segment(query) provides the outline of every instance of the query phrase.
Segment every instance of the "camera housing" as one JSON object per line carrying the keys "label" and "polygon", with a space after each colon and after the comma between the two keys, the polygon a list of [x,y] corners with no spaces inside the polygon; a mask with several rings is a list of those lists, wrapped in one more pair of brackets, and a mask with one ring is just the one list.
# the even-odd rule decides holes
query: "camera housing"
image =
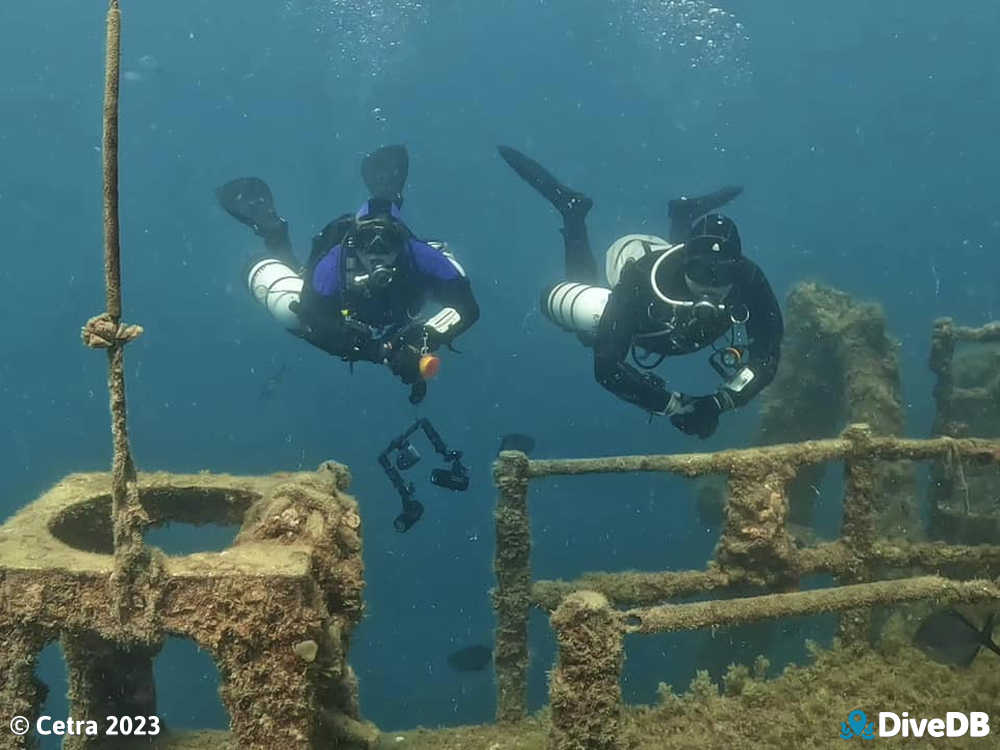
{"label": "camera housing", "polygon": [[402,471],[408,470],[417,464],[421,459],[420,453],[417,450],[411,443],[405,442],[398,450],[395,463],[397,468]]}
{"label": "camera housing", "polygon": [[395,519],[393,523],[395,530],[400,533],[404,533],[407,531],[421,519],[424,511],[423,505],[418,501],[414,499],[403,501],[403,511]]}
{"label": "camera housing", "polygon": [[410,438],[417,430],[422,430],[441,459],[447,465],[443,468],[432,469],[429,480],[435,485],[454,491],[466,491],[470,485],[469,469],[461,463],[462,452],[449,449],[427,418],[420,418],[395,439],[379,454],[377,461],[398,494],[402,503],[402,512],[392,521],[396,532],[404,533],[420,521],[424,513],[424,506],[416,500],[414,484],[405,480],[401,473],[415,466],[421,459],[421,455],[411,443]]}
{"label": "camera housing", "polygon": [[466,471],[461,467],[454,466],[449,469],[433,469],[430,476],[430,481],[435,485],[455,491],[464,491],[468,489],[469,483],[469,477]]}

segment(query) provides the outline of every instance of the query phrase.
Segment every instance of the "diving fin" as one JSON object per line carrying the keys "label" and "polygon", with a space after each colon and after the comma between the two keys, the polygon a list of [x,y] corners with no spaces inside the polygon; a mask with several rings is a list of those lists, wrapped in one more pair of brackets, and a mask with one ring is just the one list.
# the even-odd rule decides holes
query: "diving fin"
{"label": "diving fin", "polygon": [[500,145],[498,149],[499,154],[514,171],[553,205],[565,219],[583,219],[594,204],[589,197],[562,184],[547,170],[537,162],[511,147]]}
{"label": "diving fin", "polygon": [[275,210],[272,194],[267,184],[259,178],[250,177],[235,179],[216,189],[216,196],[222,208],[238,221],[248,226],[258,234],[264,236],[276,230],[282,222]]}
{"label": "diving fin", "polygon": [[361,175],[371,197],[377,200],[394,202],[400,208],[403,201],[402,194],[408,175],[408,155],[405,145],[391,145],[380,148],[364,157],[361,164]]}
{"label": "diving fin", "polygon": [[238,221],[249,227],[259,236],[263,238],[269,251],[294,267],[297,263],[292,252],[287,222],[277,214],[270,189],[264,181],[255,177],[233,179],[215,190],[219,204],[223,209]]}
{"label": "diving fin", "polygon": [[[668,206],[668,215],[671,222],[671,241],[682,241],[687,238],[687,233],[696,219],[717,209],[731,201],[743,192],[743,187],[730,185],[705,195],[692,197],[683,197],[669,201]],[[678,235],[679,239],[674,239],[674,235]]]}

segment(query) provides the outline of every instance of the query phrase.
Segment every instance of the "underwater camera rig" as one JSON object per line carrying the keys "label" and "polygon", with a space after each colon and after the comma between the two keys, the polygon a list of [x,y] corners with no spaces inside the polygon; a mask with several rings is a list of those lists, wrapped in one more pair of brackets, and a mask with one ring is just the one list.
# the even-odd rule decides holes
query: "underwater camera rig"
{"label": "underwater camera rig", "polygon": [[[403,433],[392,441],[378,456],[378,462],[400,496],[402,503],[402,511],[394,521],[394,528],[401,533],[405,532],[421,519],[424,510],[423,506],[415,497],[414,483],[405,481],[401,473],[415,466],[422,458],[410,441],[411,436],[421,428],[435,450],[450,466],[431,470],[430,481],[437,486],[456,491],[465,491],[469,485],[468,468],[461,462],[462,452],[449,450],[428,419],[420,418]],[[390,460],[390,455],[396,453],[394,462]]]}

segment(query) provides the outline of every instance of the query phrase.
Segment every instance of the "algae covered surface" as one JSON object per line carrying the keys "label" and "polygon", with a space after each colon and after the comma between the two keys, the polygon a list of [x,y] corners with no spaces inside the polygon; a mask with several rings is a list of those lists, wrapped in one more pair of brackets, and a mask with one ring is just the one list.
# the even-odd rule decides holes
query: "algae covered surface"
{"label": "algae covered surface", "polygon": [[[635,750],[776,748],[793,749],[851,747],[838,736],[850,710],[860,709],[877,725],[878,711],[907,712],[911,718],[943,718],[948,711],[989,711],[992,738],[876,738],[879,744],[890,743],[900,747],[971,748],[995,747],[1000,715],[996,699],[1000,692],[1000,670],[993,654],[981,654],[969,669],[960,670],[937,664],[901,640],[888,642],[880,651],[857,652],[838,648],[827,650],[814,649],[815,661],[807,666],[790,666],[774,680],[756,680],[753,669],[732,667],[720,687],[712,683],[704,672],[697,676],[684,696],[662,689],[660,705],[626,709],[623,747]],[[549,723],[546,711],[519,724],[384,733],[379,747],[411,750],[547,750]]]}

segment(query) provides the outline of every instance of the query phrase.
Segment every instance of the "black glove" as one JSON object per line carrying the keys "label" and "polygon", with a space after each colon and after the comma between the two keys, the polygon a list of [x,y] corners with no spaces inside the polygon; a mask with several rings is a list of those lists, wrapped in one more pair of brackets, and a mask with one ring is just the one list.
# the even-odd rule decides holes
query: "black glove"
{"label": "black glove", "polygon": [[387,361],[392,372],[398,376],[404,384],[412,385],[422,381],[419,369],[419,363],[421,356],[425,353],[426,343],[426,333],[423,324],[414,324],[402,330],[387,343],[386,348]]}
{"label": "black glove", "polygon": [[409,396],[410,403],[416,405],[423,401],[427,392],[427,385],[426,381],[421,380],[411,385],[411,390]]}
{"label": "black glove", "polygon": [[392,372],[401,379],[404,384],[412,385],[421,380],[419,369],[420,352],[416,348],[405,345],[399,348],[393,348],[389,354],[387,362]]}
{"label": "black glove", "polygon": [[341,355],[345,361],[355,361],[362,360],[377,363],[383,362],[386,354],[384,345],[374,337],[370,328],[364,325],[346,318],[343,322],[343,330],[349,344],[346,352]]}
{"label": "black glove", "polygon": [[681,396],[681,405],[676,409],[671,417],[672,424],[678,429],[687,434],[692,434],[704,439],[712,435],[716,430],[722,408],[716,396],[695,397]]}
{"label": "black glove", "polygon": [[428,338],[430,330],[421,323],[414,323],[399,331],[391,340],[394,348],[409,346],[421,351],[426,347],[430,350],[428,346],[429,342]]}

